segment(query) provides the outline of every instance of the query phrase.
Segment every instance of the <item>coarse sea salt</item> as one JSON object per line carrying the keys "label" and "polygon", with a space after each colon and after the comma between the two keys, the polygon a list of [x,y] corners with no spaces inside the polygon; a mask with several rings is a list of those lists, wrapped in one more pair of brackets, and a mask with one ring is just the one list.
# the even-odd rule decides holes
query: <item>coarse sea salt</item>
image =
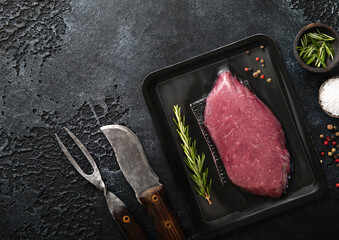
{"label": "coarse sea salt", "polygon": [[335,77],[328,80],[324,83],[320,90],[319,94],[319,98],[320,104],[324,110],[334,116],[339,117],[339,77]]}

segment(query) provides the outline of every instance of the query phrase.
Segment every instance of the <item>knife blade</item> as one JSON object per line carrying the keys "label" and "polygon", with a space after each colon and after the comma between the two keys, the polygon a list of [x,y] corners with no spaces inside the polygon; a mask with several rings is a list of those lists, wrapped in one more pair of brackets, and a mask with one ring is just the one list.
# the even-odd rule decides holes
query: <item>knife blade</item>
{"label": "knife blade", "polygon": [[110,143],[115,153],[117,161],[124,176],[134,190],[137,198],[146,208],[157,231],[159,239],[171,239],[175,240],[186,239],[180,226],[179,222],[169,207],[165,199],[164,190],[163,185],[159,182],[159,178],[155,173],[151,167],[144,152],[142,145],[137,137],[129,128],[119,125],[107,125],[100,128]]}

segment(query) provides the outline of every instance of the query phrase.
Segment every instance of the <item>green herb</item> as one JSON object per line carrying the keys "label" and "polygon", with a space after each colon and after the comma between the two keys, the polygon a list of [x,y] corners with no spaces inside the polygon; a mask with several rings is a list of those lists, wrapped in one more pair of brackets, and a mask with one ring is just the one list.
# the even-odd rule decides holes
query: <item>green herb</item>
{"label": "green herb", "polygon": [[208,180],[208,167],[203,172],[203,166],[205,158],[204,152],[199,155],[197,154],[196,145],[196,141],[192,141],[191,137],[189,137],[189,125],[185,126],[185,116],[181,117],[180,108],[176,104],[173,109],[175,116],[174,121],[177,127],[177,131],[181,139],[182,143],[181,145],[184,151],[185,155],[185,163],[190,169],[194,173],[190,175],[195,184],[194,188],[199,194],[207,200],[209,204],[212,204],[210,198],[212,179]]}
{"label": "green herb", "polygon": [[330,42],[334,40],[334,38],[317,30],[317,33],[308,33],[303,35],[301,39],[301,46],[298,46],[297,49],[299,51],[299,55],[308,66],[312,64],[316,67],[322,67],[327,68],[325,63],[328,56],[333,61],[335,53],[333,48]]}

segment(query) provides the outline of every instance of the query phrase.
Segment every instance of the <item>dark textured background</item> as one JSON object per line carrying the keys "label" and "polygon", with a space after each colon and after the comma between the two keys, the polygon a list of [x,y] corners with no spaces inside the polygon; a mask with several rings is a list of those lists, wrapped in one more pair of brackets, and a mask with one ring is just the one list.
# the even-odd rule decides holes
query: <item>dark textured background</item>
{"label": "dark textured background", "polygon": [[[63,139],[67,139],[61,128],[66,125],[81,139],[95,158],[109,189],[121,198],[137,218],[152,239],[156,239],[155,231],[150,222],[143,207],[138,204],[133,192],[122,175],[114,159],[113,152],[98,127],[111,123],[127,125],[139,136],[151,164],[165,186],[169,203],[181,221],[185,233],[189,239],[200,239],[194,233],[162,151],[141,93],[142,80],[150,72],[257,33],[267,34],[277,41],[306,119],[319,152],[324,149],[318,136],[329,122],[339,125],[339,120],[328,117],[321,110],[317,102],[317,90],[324,80],[339,73],[338,68],[327,74],[320,75],[308,73],[300,68],[292,55],[292,42],[299,29],[311,22],[324,22],[339,30],[339,5],[337,0],[315,1],[280,0],[194,1],[169,0],[165,1],[59,0],[26,1],[22,0],[0,0],[0,81],[1,85],[0,118],[0,239],[122,239],[122,235],[110,216],[102,193],[80,176],[67,161],[57,145],[53,133],[58,132]],[[337,239],[339,222],[339,190],[334,186],[339,180],[339,169],[328,159],[324,159],[324,170],[328,180],[328,191],[319,199],[285,212],[239,229],[215,239],[321,239]],[[66,146],[73,146],[68,138]]]}

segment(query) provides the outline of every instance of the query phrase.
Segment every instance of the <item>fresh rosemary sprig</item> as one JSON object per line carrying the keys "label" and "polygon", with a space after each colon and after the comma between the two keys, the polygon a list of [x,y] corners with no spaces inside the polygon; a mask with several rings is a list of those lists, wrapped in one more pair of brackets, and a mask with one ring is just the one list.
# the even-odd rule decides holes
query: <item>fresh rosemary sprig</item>
{"label": "fresh rosemary sprig", "polygon": [[334,50],[332,46],[329,42],[334,40],[334,38],[317,30],[317,33],[310,33],[304,34],[301,40],[301,46],[298,46],[297,49],[299,51],[299,55],[307,65],[313,64],[318,68],[322,66],[327,69],[327,67],[325,63],[327,56],[333,60],[335,54]]}
{"label": "fresh rosemary sprig", "polygon": [[208,180],[208,167],[203,172],[203,166],[205,158],[204,152],[199,155],[197,154],[196,145],[196,141],[192,141],[191,137],[189,137],[189,125],[185,126],[185,116],[181,117],[180,108],[176,104],[173,109],[175,116],[173,119],[177,127],[177,131],[181,139],[182,143],[181,145],[184,151],[185,155],[185,163],[190,169],[194,173],[190,175],[195,184],[194,188],[199,194],[207,200],[210,205],[212,204],[210,198],[212,179]]}

